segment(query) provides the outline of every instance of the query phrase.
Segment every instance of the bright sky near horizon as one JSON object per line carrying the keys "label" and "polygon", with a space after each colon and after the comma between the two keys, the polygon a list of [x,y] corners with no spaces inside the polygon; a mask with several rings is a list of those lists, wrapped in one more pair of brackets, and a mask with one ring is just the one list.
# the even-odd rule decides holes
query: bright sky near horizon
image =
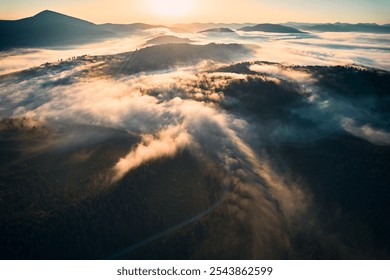
{"label": "bright sky near horizon", "polygon": [[239,23],[248,22],[269,22],[278,23],[290,21],[309,22],[348,22],[352,23],[363,22],[390,23],[390,0],[277,0],[110,0],[62,0],[58,1],[48,0],[0,0],[0,19],[18,19],[34,15],[43,10],[48,9],[97,23],[129,23],[138,22],[167,24],[171,23],[202,22],[221,22],[230,23],[235,22]]}

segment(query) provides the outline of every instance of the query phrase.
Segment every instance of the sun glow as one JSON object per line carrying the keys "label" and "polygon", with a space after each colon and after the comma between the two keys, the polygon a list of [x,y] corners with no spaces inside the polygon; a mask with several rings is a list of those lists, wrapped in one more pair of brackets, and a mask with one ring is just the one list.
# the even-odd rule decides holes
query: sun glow
{"label": "sun glow", "polygon": [[194,9],[195,4],[195,0],[149,0],[151,10],[158,16],[167,17],[177,18],[178,17],[184,17],[192,13]]}

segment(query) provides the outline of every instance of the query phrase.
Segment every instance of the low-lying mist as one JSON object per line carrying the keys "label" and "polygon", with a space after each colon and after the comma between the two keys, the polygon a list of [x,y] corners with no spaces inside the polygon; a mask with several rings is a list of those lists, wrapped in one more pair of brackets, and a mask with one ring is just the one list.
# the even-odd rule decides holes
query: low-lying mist
{"label": "low-lying mist", "polygon": [[36,48],[3,51],[0,55],[0,75],[21,70],[48,62],[50,63],[83,55],[107,55],[126,52],[156,44],[187,43],[202,45],[215,42],[229,44],[227,43],[247,44],[257,50],[254,59],[259,60],[305,65],[330,65],[359,64],[389,70],[389,51],[388,43],[390,39],[390,34],[358,33],[341,33],[337,32],[288,34],[238,31],[230,33],[222,32],[201,33],[195,28],[185,32],[174,32],[175,28],[164,28],[153,28],[131,33],[124,33],[123,37],[90,44],[59,47],[52,47],[48,49]]}

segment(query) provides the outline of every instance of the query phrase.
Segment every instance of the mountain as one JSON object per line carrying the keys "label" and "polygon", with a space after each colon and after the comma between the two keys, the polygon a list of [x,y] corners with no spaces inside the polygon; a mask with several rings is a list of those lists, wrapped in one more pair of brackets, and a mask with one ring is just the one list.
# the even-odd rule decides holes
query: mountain
{"label": "mountain", "polygon": [[113,56],[114,63],[110,65],[110,73],[133,74],[148,71],[156,71],[163,70],[178,66],[182,66],[195,65],[203,60],[211,60],[221,62],[231,62],[239,58],[247,58],[252,54],[252,50],[244,45],[238,44],[218,44],[213,43],[206,45],[176,44],[166,44],[147,47],[136,51],[120,54]]}
{"label": "mountain", "polygon": [[234,31],[232,29],[220,27],[218,28],[213,28],[200,31],[197,33],[234,33]]}
{"label": "mountain", "polygon": [[196,32],[200,30],[208,29],[212,28],[216,28],[218,26],[214,23],[188,23],[184,24],[175,24],[169,27],[170,30],[174,32],[181,33],[191,33]]}
{"label": "mountain", "polygon": [[185,43],[192,43],[193,41],[187,38],[182,38],[170,35],[162,35],[164,36],[159,36],[154,38],[147,41],[146,44],[151,45],[172,44]]}
{"label": "mountain", "polygon": [[236,23],[232,23],[228,24],[224,23],[190,23],[186,24],[175,24],[169,27],[170,30],[174,32],[181,33],[190,33],[197,32],[200,30],[214,29],[223,28],[236,29],[251,25],[251,23],[240,23],[242,24]]}
{"label": "mountain", "polygon": [[165,26],[157,25],[151,25],[142,23],[124,24],[117,24],[108,23],[99,25],[98,26],[108,31],[116,33],[129,33],[133,32],[146,30],[154,28],[162,28]]}
{"label": "mountain", "polygon": [[90,22],[51,11],[45,10],[32,17],[16,20],[4,20],[0,21],[0,49],[19,47],[36,47],[51,46],[78,43],[83,43],[100,39],[116,37],[116,34]]}
{"label": "mountain", "polygon": [[308,26],[302,27],[303,29],[311,31],[332,32],[360,32],[381,33],[390,33],[390,26],[388,25],[380,25],[373,23],[360,23],[356,24],[340,23],[336,23],[334,24],[319,24]]}
{"label": "mountain", "polygon": [[303,22],[296,22],[288,21],[290,22],[282,23],[282,25],[295,28],[298,29],[305,29],[303,28],[308,27],[314,25],[313,23]]}
{"label": "mountain", "polygon": [[[201,70],[195,74],[188,75],[177,72],[152,73],[120,79],[107,79],[107,75],[99,76],[94,67],[111,61],[109,56],[90,57],[90,64],[78,60],[27,70],[0,78],[0,86],[7,98],[2,99],[2,108],[9,108],[13,117],[0,120],[0,259],[119,259],[123,260],[198,259],[390,259],[390,203],[388,164],[390,160],[390,146],[386,145],[389,122],[390,72],[351,66],[303,66],[254,61]],[[171,156],[164,155],[146,160],[126,174],[120,181],[112,183],[113,167],[130,152],[142,148],[141,155],[155,154],[159,147],[165,150],[178,141],[170,136],[156,139],[151,133],[166,127],[190,134],[191,144]],[[290,79],[296,73],[307,73],[314,82],[316,98],[312,99],[310,82]],[[346,113],[362,125],[343,130],[339,121]],[[18,108],[23,108],[23,115],[35,114],[52,115],[53,121],[16,116]],[[176,50],[170,44],[144,49],[145,60],[148,54],[161,50]],[[234,51],[235,47],[226,45],[202,46],[205,54],[209,49]],[[51,83],[69,75],[71,79],[59,88]],[[183,56],[197,46],[183,46]],[[379,145],[363,139],[379,140]],[[210,99],[216,93],[223,98]],[[148,146],[146,139],[156,144]],[[329,99],[328,106],[320,106]],[[85,71],[78,71],[80,64]]]}
{"label": "mountain", "polygon": [[254,26],[249,26],[241,28],[238,30],[249,32],[258,31],[276,33],[305,33],[295,28],[290,27],[282,25],[276,24],[259,24]]}

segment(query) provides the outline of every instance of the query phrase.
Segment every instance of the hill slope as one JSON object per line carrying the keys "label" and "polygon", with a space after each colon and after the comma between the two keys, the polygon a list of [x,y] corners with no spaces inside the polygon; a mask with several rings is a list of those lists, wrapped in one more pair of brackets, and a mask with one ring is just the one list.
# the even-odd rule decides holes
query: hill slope
{"label": "hill slope", "polygon": [[253,51],[244,45],[236,44],[218,44],[212,43],[207,45],[175,44],[171,44],[157,45],[144,48],[137,51],[115,55],[114,60],[118,62],[111,65],[111,71],[115,73],[121,73],[132,74],[147,71],[156,71],[178,66],[191,65],[198,63],[203,60],[212,60],[220,62],[230,62],[240,57],[240,58],[249,57]]}
{"label": "hill slope", "polygon": [[219,28],[213,28],[200,31],[197,33],[233,33],[235,32],[231,29],[229,28],[225,28],[221,27]]}
{"label": "hill slope", "polygon": [[283,25],[275,24],[259,24],[254,26],[249,26],[241,28],[238,30],[249,32],[258,31],[274,33],[305,33],[295,28],[289,27]]}
{"label": "hill slope", "polygon": [[182,38],[171,35],[162,35],[164,36],[159,36],[154,38],[147,41],[146,44],[153,45],[169,44],[188,43],[192,43],[193,41],[187,38]]}

